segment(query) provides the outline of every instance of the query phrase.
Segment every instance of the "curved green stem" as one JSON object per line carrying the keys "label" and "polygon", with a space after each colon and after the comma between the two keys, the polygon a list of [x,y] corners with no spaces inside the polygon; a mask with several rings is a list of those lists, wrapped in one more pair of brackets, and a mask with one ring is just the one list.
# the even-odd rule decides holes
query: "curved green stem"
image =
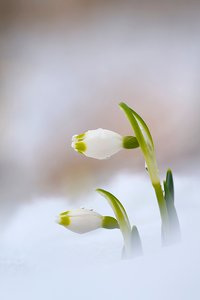
{"label": "curved green stem", "polygon": [[158,183],[153,185],[157,199],[160,212],[162,219],[165,224],[167,224],[168,220],[168,213],[165,199],[164,198],[163,193],[160,182]]}
{"label": "curved green stem", "polygon": [[156,196],[160,212],[162,223],[162,234],[164,244],[167,239],[168,234],[169,230],[169,217],[166,203],[163,192],[161,186],[159,175],[156,158],[155,153],[153,140],[149,130],[146,124],[142,118],[133,110],[124,103],[120,103],[119,106],[123,110],[131,125],[134,132],[143,154],[147,165],[148,171]]}
{"label": "curved green stem", "polygon": [[[141,245],[139,244],[141,244],[138,232],[132,232],[131,226],[126,212],[123,206],[119,200],[113,195],[107,191],[106,191],[102,189],[97,189],[96,191],[102,195],[104,197],[105,197],[108,202],[113,210],[117,220],[119,224],[119,226],[123,236],[125,249],[126,258],[131,258],[136,251],[136,249],[140,249],[141,249]],[[133,235],[135,235],[135,237],[137,233],[137,237],[135,239],[140,242],[137,242],[139,243],[133,243]],[[136,246],[138,245],[137,244],[140,246],[140,248]]]}

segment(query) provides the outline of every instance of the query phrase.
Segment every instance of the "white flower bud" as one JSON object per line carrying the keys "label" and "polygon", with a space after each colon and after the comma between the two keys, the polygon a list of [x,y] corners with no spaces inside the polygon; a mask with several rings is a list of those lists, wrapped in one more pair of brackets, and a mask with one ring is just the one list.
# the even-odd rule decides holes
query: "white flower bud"
{"label": "white flower bud", "polygon": [[86,133],[78,135],[73,136],[72,141],[72,147],[77,151],[81,153],[86,155],[88,157],[99,159],[105,159],[113,155],[123,149],[123,137],[117,133],[114,132],[109,130],[98,128],[100,129],[92,130],[88,130]]}
{"label": "white flower bud", "polygon": [[77,233],[82,234],[102,227],[104,217],[97,213],[92,210],[85,209],[81,208],[83,209],[78,209],[64,212],[59,215],[58,223],[63,226],[72,231]]}

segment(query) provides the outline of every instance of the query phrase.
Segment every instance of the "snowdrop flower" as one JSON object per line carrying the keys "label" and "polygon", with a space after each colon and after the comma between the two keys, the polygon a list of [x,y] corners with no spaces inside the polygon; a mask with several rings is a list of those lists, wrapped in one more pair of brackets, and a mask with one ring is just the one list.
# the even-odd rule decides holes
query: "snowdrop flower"
{"label": "snowdrop flower", "polygon": [[123,137],[119,134],[115,132],[108,130],[99,128],[95,130],[89,130],[85,133],[78,135],[74,135],[72,138],[72,147],[78,152],[84,154],[88,157],[94,158],[102,160],[110,157],[118,152],[124,148],[130,149],[138,147],[139,145],[135,137]]}
{"label": "snowdrop flower", "polygon": [[72,231],[76,233],[82,234],[91,231],[95,230],[99,228],[103,228],[110,229],[119,228],[118,222],[115,218],[107,216],[103,216],[97,213],[92,210],[81,208],[82,209],[78,209],[64,212],[59,215],[58,223],[63,226]]}

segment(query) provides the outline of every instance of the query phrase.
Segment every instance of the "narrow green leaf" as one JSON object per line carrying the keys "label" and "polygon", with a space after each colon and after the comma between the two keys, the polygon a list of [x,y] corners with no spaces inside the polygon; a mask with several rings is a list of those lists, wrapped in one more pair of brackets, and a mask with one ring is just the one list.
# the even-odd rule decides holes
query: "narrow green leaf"
{"label": "narrow green leaf", "polygon": [[140,237],[136,226],[133,226],[132,230],[131,231],[131,226],[126,212],[123,206],[119,200],[113,195],[107,191],[106,191],[102,189],[97,189],[97,190],[101,195],[105,197],[113,210],[124,238],[124,246],[122,252],[122,258],[131,258],[138,255],[142,254],[142,247]]}
{"label": "narrow green leaf", "polygon": [[132,228],[131,236],[132,238],[132,247],[134,250],[136,255],[137,254],[142,254],[142,245],[139,233],[137,227],[134,225]]}
{"label": "narrow green leaf", "polygon": [[165,194],[165,197],[166,203],[169,202],[173,201],[172,200],[172,197],[171,197],[169,189],[167,185],[166,181],[163,181],[164,190]]}
{"label": "narrow green leaf", "polygon": [[176,210],[174,203],[174,186],[172,172],[170,169],[167,172],[166,176],[166,180],[164,182],[165,199],[169,217],[171,229],[174,235],[175,239],[175,240],[180,239],[181,234],[180,231],[180,226]]}
{"label": "narrow green leaf", "polygon": [[119,105],[126,115],[131,125],[136,137],[144,156],[146,164],[147,164],[149,175],[151,179],[153,185],[157,184],[160,182],[157,165],[154,148],[154,145],[153,140],[147,125],[146,124],[142,118],[133,110],[127,105],[124,103],[120,103]]}
{"label": "narrow green leaf", "polygon": [[127,239],[128,235],[130,235],[131,232],[131,228],[129,220],[126,212],[123,206],[119,200],[113,195],[107,191],[106,191],[102,189],[97,189],[96,191],[104,197],[105,197],[109,204],[113,210],[117,220],[119,224],[119,226],[125,239]]}
{"label": "narrow green leaf", "polygon": [[174,186],[172,172],[170,169],[167,172],[166,176],[166,180],[163,182],[164,186],[165,198],[167,206],[168,204],[168,208],[169,210],[169,205],[173,204],[174,202]]}
{"label": "narrow green leaf", "polygon": [[166,184],[170,194],[174,202],[174,185],[172,172],[169,168],[167,171],[166,178]]}
{"label": "narrow green leaf", "polygon": [[165,181],[164,180],[164,185],[165,197],[166,205],[168,213],[168,217],[169,217],[171,223],[172,215],[175,213],[173,213],[175,209],[174,203],[174,199],[172,197],[170,193],[167,185]]}
{"label": "narrow green leaf", "polygon": [[[135,257],[143,254],[142,244],[141,241],[139,233],[136,226],[135,225],[132,227],[131,236],[131,246],[132,250],[131,257]],[[122,252],[122,259],[126,259],[128,258],[127,255],[125,247],[123,247]]]}
{"label": "narrow green leaf", "polygon": [[127,105],[124,103],[120,103],[119,105],[125,113],[131,124],[141,148],[145,153],[147,150],[147,148],[152,151],[154,149],[154,145],[152,137],[148,128],[146,124],[142,118],[133,110]]}
{"label": "narrow green leaf", "polygon": [[166,204],[168,212],[169,221],[170,221],[171,235],[176,237],[176,240],[180,239],[181,234],[179,221],[175,206],[171,198],[170,196],[170,198],[166,198]]}

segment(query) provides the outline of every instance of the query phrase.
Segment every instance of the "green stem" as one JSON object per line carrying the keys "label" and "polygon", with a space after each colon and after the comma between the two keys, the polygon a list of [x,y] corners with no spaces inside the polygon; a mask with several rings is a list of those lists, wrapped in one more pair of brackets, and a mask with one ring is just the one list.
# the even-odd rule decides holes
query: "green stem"
{"label": "green stem", "polygon": [[132,235],[131,226],[129,221],[128,216],[125,209],[119,200],[112,194],[105,190],[101,189],[97,189],[96,191],[106,198],[114,213],[119,224],[120,229],[123,236],[124,242],[125,251],[126,255],[127,258],[131,258],[133,255]]}
{"label": "green stem", "polygon": [[165,199],[164,198],[163,193],[160,182],[157,182],[159,183],[153,185],[157,199],[158,204],[160,213],[163,226],[165,227],[167,226],[168,228],[168,224],[169,220],[167,208]]}
{"label": "green stem", "polygon": [[163,192],[161,187],[155,152],[153,140],[149,130],[146,124],[142,118],[133,110],[124,103],[120,103],[119,107],[120,106],[125,113],[131,125],[143,154],[147,165],[148,171],[156,196],[160,212],[161,219],[162,223],[162,234],[164,245],[169,235],[169,217],[166,203]]}

